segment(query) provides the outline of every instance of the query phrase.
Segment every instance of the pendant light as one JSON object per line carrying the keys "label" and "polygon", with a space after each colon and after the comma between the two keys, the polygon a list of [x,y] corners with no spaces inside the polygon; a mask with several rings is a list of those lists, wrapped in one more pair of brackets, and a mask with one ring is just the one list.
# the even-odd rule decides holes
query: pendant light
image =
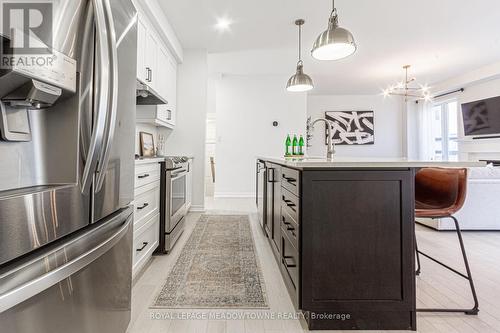
{"label": "pendant light", "polygon": [[350,56],[356,51],[357,47],[352,34],[346,29],[339,27],[338,22],[338,16],[334,0],[332,0],[332,6],[333,8],[329,18],[328,29],[326,30],[318,36],[313,46],[311,53],[314,58],[320,60],[338,60]]}
{"label": "pendant light", "polygon": [[302,25],[306,22],[302,19],[298,19],[294,22],[298,27],[299,31],[298,38],[298,60],[297,65],[296,72],[288,81],[286,87],[287,91],[294,92],[301,92],[308,91],[313,89],[313,84],[312,80],[308,75],[303,72],[303,62],[301,58],[301,31]]}

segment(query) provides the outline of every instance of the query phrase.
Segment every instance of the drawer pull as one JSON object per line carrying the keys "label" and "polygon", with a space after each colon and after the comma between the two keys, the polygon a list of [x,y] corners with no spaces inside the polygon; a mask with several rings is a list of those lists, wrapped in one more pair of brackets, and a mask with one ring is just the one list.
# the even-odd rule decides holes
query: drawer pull
{"label": "drawer pull", "polygon": [[296,206],[294,202],[285,198],[285,196],[282,196],[282,199],[285,204],[289,207],[294,207]]}
{"label": "drawer pull", "polygon": [[135,250],[138,252],[140,252],[145,249],[148,244],[148,242],[143,242],[143,246],[140,248]]}
{"label": "drawer pull", "polygon": [[148,203],[144,203],[143,206],[139,207],[137,207],[137,210],[141,210],[149,206],[149,204]]}
{"label": "drawer pull", "polygon": [[286,177],[284,173],[282,176],[285,180],[293,185],[296,185],[292,183],[295,183],[298,181],[294,178],[288,177]]}
{"label": "drawer pull", "polygon": [[142,175],[138,176],[139,179],[143,179],[148,177],[151,175],[147,174]]}
{"label": "drawer pull", "polygon": [[296,267],[296,266],[295,262],[291,263],[288,262],[289,259],[292,259],[293,261],[293,257],[288,256],[284,256],[282,259],[282,261],[285,266],[285,267],[289,268]]}

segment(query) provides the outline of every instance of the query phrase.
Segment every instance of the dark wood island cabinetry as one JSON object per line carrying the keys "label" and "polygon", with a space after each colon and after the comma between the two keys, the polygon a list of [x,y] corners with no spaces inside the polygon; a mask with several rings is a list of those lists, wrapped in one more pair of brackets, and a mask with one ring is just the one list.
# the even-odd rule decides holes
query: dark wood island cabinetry
{"label": "dark wood island cabinetry", "polygon": [[310,329],[384,329],[415,330],[415,291],[413,246],[414,238],[413,189],[414,169],[394,169],[296,169],[266,161],[268,178],[267,197],[267,222],[269,239],[294,306],[303,312]]}
{"label": "dark wood island cabinetry", "polygon": [[414,251],[415,228],[414,217],[414,182],[416,170],[423,167],[474,167],[486,165],[481,162],[410,161],[405,159],[353,159],[336,157],[332,160],[312,159],[287,160],[276,158],[259,158],[260,164],[265,163],[268,175],[266,191],[267,214],[261,214],[261,223],[272,231],[267,233],[283,278],[295,308],[303,313],[309,329],[352,330],[416,330],[415,262]]}
{"label": "dark wood island cabinetry", "polygon": [[[302,180],[301,202],[302,206],[301,241],[301,298],[300,309],[307,312],[309,329],[383,329],[416,330],[415,316],[414,239],[413,170],[378,170],[302,170]],[[335,316],[345,319],[331,319]]]}

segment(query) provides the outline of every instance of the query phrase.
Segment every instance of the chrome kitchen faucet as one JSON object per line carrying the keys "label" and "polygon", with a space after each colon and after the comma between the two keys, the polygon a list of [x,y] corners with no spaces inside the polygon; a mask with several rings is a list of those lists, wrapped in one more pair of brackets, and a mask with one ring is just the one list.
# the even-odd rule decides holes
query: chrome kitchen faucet
{"label": "chrome kitchen faucet", "polygon": [[321,121],[325,123],[326,125],[327,147],[327,159],[332,160],[334,156],[335,152],[335,149],[332,136],[333,123],[331,121],[324,118],[318,118],[312,122],[310,127],[308,127],[308,131],[307,136],[309,138],[311,133],[309,133],[309,131],[313,131],[314,129],[315,124]]}

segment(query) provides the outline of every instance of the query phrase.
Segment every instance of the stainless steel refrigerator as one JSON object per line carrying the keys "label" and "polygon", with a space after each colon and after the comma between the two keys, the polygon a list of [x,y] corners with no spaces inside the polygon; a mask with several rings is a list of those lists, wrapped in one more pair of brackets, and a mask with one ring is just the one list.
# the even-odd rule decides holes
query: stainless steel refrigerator
{"label": "stainless steel refrigerator", "polygon": [[[75,332],[125,332],[130,320],[133,212],[130,205],[133,200],[137,26],[137,13],[130,0],[53,0],[51,45],[45,44],[53,57],[52,63],[28,69],[17,64],[0,70],[0,331],[5,332]],[[2,38],[3,52],[11,52],[10,56],[24,56],[11,47],[14,37],[4,32]]]}

